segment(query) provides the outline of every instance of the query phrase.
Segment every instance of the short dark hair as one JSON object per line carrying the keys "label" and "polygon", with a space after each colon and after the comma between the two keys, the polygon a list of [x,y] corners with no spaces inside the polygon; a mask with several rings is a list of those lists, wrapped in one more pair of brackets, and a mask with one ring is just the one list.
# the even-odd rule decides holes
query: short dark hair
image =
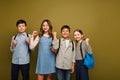
{"label": "short dark hair", "polygon": [[16,26],[20,25],[18,24],[23,24],[24,23],[26,27],[27,25],[27,24],[25,20],[21,19],[20,19],[16,22]]}
{"label": "short dark hair", "polygon": [[70,33],[70,26],[66,25],[63,25],[61,28],[61,33],[63,29],[68,29]]}

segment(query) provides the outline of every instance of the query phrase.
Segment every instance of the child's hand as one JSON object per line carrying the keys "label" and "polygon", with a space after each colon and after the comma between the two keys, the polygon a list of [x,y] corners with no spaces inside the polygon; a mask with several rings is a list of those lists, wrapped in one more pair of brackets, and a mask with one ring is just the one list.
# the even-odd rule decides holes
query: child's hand
{"label": "child's hand", "polygon": [[16,46],[17,44],[17,40],[13,40],[13,45]]}
{"label": "child's hand", "polygon": [[57,32],[52,32],[53,36],[53,41],[57,41],[57,36],[56,38]]}
{"label": "child's hand", "polygon": [[89,38],[86,38],[85,40],[87,45],[89,45]]}
{"label": "child's hand", "polygon": [[12,45],[11,44],[12,50],[17,44],[17,40],[13,40]]}
{"label": "child's hand", "polygon": [[37,31],[33,31],[32,36],[34,37],[38,35],[38,32]]}
{"label": "child's hand", "polygon": [[52,31],[53,37],[56,37],[57,33],[58,32],[53,32]]}
{"label": "child's hand", "polygon": [[27,37],[26,36],[25,41],[29,44],[30,43],[30,39]]}
{"label": "child's hand", "polygon": [[75,69],[74,68],[74,62],[71,69],[71,73],[74,73]]}

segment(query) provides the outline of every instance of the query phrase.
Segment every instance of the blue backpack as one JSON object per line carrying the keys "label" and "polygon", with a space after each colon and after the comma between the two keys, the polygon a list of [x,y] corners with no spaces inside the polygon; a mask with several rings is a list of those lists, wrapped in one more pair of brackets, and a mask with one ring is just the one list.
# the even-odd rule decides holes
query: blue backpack
{"label": "blue backpack", "polygon": [[89,54],[86,50],[85,57],[86,58],[83,58],[82,47],[82,43],[81,41],[80,47],[81,55],[84,62],[84,65],[89,69],[95,68],[94,67],[94,55],[93,54]]}

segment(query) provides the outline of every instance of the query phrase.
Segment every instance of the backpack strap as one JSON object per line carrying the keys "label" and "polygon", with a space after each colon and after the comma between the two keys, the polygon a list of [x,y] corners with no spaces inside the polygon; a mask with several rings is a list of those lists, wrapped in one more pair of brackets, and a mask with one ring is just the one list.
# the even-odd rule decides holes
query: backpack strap
{"label": "backpack strap", "polygon": [[[74,45],[73,41],[71,41],[72,43],[72,51],[74,51]],[[59,38],[59,43],[58,52],[59,52],[61,41]]]}
{"label": "backpack strap", "polygon": [[[29,43],[28,46],[28,50],[30,54],[31,52],[31,51],[29,47]],[[27,34],[28,39],[29,37],[28,32]],[[31,57],[31,54],[30,55]]]}
{"label": "backpack strap", "polygon": [[[14,37],[14,41],[16,39],[17,35],[17,33]],[[29,37],[29,36],[27,32],[27,37]]]}
{"label": "backpack strap", "polygon": [[17,33],[14,37],[14,41],[16,39]]}
{"label": "backpack strap", "polygon": [[80,44],[80,50],[82,58],[83,59],[82,47],[82,41]]}
{"label": "backpack strap", "polygon": [[74,44],[72,40],[72,51],[74,51]]}
{"label": "backpack strap", "polygon": [[61,41],[59,38],[59,44],[57,52],[59,52]]}
{"label": "backpack strap", "polygon": [[[31,51],[29,47],[29,44],[28,46],[28,50],[31,54]],[[16,39],[17,35],[17,33],[14,37],[14,41]],[[28,33],[26,33],[27,37],[29,37]]]}
{"label": "backpack strap", "polygon": [[28,33],[27,32],[27,37],[29,37]]}

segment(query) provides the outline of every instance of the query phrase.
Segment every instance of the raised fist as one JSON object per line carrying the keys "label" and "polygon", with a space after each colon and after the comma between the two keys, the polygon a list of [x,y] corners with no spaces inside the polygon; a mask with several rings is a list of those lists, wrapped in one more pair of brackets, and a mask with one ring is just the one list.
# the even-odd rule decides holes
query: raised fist
{"label": "raised fist", "polygon": [[37,31],[33,31],[32,36],[34,37],[38,35],[38,32]]}
{"label": "raised fist", "polygon": [[11,47],[14,48],[17,44],[17,40],[13,40]]}
{"label": "raised fist", "polygon": [[56,37],[57,33],[58,32],[53,32],[52,31],[53,37]]}
{"label": "raised fist", "polygon": [[86,38],[85,40],[87,45],[89,45],[89,38]]}
{"label": "raised fist", "polygon": [[13,43],[12,43],[15,47],[17,44],[17,40],[13,40]]}

